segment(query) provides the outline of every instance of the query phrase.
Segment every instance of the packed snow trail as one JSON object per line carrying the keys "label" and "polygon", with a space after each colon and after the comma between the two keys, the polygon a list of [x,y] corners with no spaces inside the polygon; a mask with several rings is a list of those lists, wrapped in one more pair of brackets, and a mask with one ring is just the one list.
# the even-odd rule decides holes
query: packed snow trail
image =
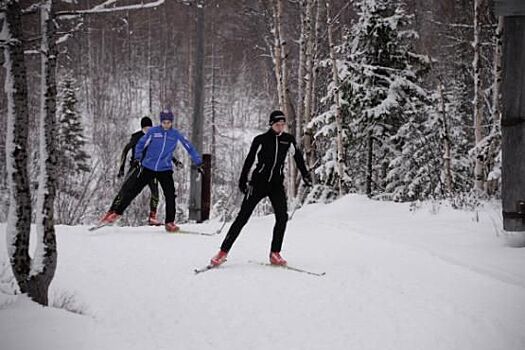
{"label": "packed snow trail", "polygon": [[[409,205],[372,201],[360,196],[348,196],[329,205],[314,204],[300,209],[289,223],[282,253],[291,265],[314,271],[327,271],[321,278],[291,271],[252,264],[247,261],[267,262],[274,217],[251,218],[232,249],[226,263],[216,270],[195,275],[194,268],[207,265],[211,256],[216,253],[224,235],[206,236],[167,234],[162,228],[148,227],[128,228],[112,226],[91,234],[86,227],[58,227],[59,266],[51,288],[53,295],[71,291],[85,308],[88,316],[81,316],[54,309],[43,309],[20,298],[8,297],[0,293],[4,305],[0,311],[0,349],[24,349],[37,344],[42,348],[71,349],[71,344],[80,349],[269,349],[415,349],[467,349],[522,350],[525,346],[525,336],[521,330],[525,320],[525,255],[523,249],[507,248],[497,236],[491,218],[498,210],[486,209],[480,212],[480,222],[473,221],[474,213],[443,208],[436,214],[431,214],[429,205],[413,212],[409,211]],[[203,225],[182,225],[183,229],[210,232],[220,223]],[[5,257],[5,239],[0,236],[1,256]],[[25,330],[27,336],[16,337]]]}

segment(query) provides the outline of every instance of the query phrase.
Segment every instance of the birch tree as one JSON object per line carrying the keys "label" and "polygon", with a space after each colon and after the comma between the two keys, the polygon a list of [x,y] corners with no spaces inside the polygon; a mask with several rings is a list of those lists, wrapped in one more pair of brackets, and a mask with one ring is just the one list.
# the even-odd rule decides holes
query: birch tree
{"label": "birch tree", "polygon": [[32,294],[36,291],[31,286],[31,259],[29,255],[29,242],[31,219],[31,200],[28,171],[28,126],[29,122],[27,85],[21,21],[21,10],[19,2],[15,0],[10,0],[1,2],[1,8],[4,21],[2,33],[4,43],[4,67],[6,71],[5,89],[8,102],[6,153],[7,173],[9,193],[9,205],[6,229],[7,251],[13,272],[22,293],[28,293],[34,300],[39,296]]}
{"label": "birch tree", "polygon": [[36,210],[36,221],[37,243],[32,265],[30,289],[35,289],[29,293],[35,295],[36,301],[44,305],[48,304],[48,288],[54,276],[57,264],[57,256],[56,237],[54,225],[54,202],[56,190],[56,180],[57,176],[56,169],[57,160],[56,155],[56,71],[56,62],[57,58],[54,10],[53,0],[46,0],[41,5],[41,108],[39,128],[39,164],[40,168],[38,184],[38,192]]}
{"label": "birch tree", "polygon": [[342,196],[344,192],[343,181],[344,176],[345,176],[343,168],[344,160],[343,134],[343,124],[341,108],[341,98],[340,81],[336,56],[336,46],[333,35],[333,21],[331,5],[331,0],[325,0],[326,18],[330,56],[333,78],[333,83],[332,87],[335,106],[336,141],[337,149],[336,167],[337,171],[337,187],[338,197]]}
{"label": "birch tree", "polygon": [[[482,6],[483,0],[474,0],[474,39],[473,43],[474,55],[472,66],[473,66],[474,82],[474,96],[473,100],[474,116],[474,126],[475,146],[477,149],[481,145],[482,137],[483,101],[483,97],[481,73],[481,26]],[[483,167],[481,156],[478,151],[474,152],[475,160],[474,175],[475,189],[480,192],[483,191],[484,184]]]}

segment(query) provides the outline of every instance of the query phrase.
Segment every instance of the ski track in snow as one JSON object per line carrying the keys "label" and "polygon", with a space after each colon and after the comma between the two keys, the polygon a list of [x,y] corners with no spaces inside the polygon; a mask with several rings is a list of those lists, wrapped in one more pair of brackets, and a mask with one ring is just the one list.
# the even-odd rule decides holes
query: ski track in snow
{"label": "ski track in snow", "polygon": [[[8,350],[26,349],[37,344],[40,348],[69,349],[269,349],[401,349],[432,349],[521,350],[525,348],[525,336],[521,328],[525,322],[525,278],[523,250],[505,247],[482,213],[480,223],[471,222],[472,213],[443,209],[436,216],[424,209],[411,213],[408,205],[373,201],[360,196],[348,196],[329,205],[314,204],[300,209],[289,223],[282,253],[291,266],[328,274],[320,277],[249,263],[249,259],[266,263],[274,220],[272,216],[251,219],[235,244],[225,265],[197,275],[192,270],[205,266],[224,238],[227,228],[218,237],[168,234],[161,228],[142,227],[132,228],[109,227],[90,233],[86,227],[57,226],[59,263],[51,293],[72,292],[86,308],[87,316],[81,316],[56,309],[36,306],[23,298],[7,297],[0,292],[0,348]],[[213,222],[201,225],[183,225],[184,228],[212,232],[221,224]],[[0,257],[5,257],[5,239],[0,238]]]}

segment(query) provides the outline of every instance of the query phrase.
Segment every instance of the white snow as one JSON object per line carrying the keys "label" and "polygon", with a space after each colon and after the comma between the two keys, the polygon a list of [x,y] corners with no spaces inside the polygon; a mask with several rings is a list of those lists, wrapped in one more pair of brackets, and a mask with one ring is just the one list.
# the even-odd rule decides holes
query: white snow
{"label": "white snow", "polygon": [[[247,260],[266,261],[274,218],[272,216],[252,218],[234,246],[224,267],[197,275],[192,274],[194,268],[204,266],[217,250],[225,234],[213,237],[167,234],[162,228],[140,227],[135,228],[115,227],[89,233],[86,227],[57,227],[59,263],[50,294],[73,293],[87,315],[79,315],[53,308],[43,308],[22,297],[10,297],[0,293],[0,347],[6,350],[37,348],[48,349],[255,349],[403,349],[477,349],[520,350],[525,348],[525,255],[523,250],[506,246],[492,223],[499,218],[500,208],[487,205],[478,214],[427,204],[412,212],[409,204],[373,201],[362,196],[350,195],[328,205],[314,204],[298,210],[288,227],[283,252],[290,265],[327,274],[317,277],[272,267],[250,264]],[[184,226],[212,232],[220,223],[212,222],[208,224]],[[3,244],[0,248],[0,260],[6,256]]]}

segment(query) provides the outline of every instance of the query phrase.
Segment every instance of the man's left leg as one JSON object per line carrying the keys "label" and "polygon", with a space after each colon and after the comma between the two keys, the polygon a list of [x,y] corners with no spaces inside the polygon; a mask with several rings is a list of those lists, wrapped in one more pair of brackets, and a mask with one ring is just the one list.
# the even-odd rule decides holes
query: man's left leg
{"label": "man's left leg", "polygon": [[286,261],[279,254],[281,250],[284,236],[288,219],[287,208],[287,201],[284,186],[280,185],[281,186],[276,186],[270,190],[269,198],[273,208],[276,220],[273,231],[273,236],[271,245],[270,262],[277,265],[285,265]]}
{"label": "man's left leg", "polygon": [[156,178],[153,178],[148,184],[150,191],[150,210],[148,220],[148,224],[151,225],[158,226],[162,224],[159,220],[158,222],[157,213],[157,209],[159,201],[159,195],[158,182]]}
{"label": "man's left leg", "polygon": [[175,188],[173,179],[172,175],[174,171],[164,171],[162,172],[157,172],[156,177],[160,184],[165,198],[166,204],[166,211],[165,226],[166,230],[170,232],[176,232],[179,228],[174,224],[176,210],[175,205]]}

